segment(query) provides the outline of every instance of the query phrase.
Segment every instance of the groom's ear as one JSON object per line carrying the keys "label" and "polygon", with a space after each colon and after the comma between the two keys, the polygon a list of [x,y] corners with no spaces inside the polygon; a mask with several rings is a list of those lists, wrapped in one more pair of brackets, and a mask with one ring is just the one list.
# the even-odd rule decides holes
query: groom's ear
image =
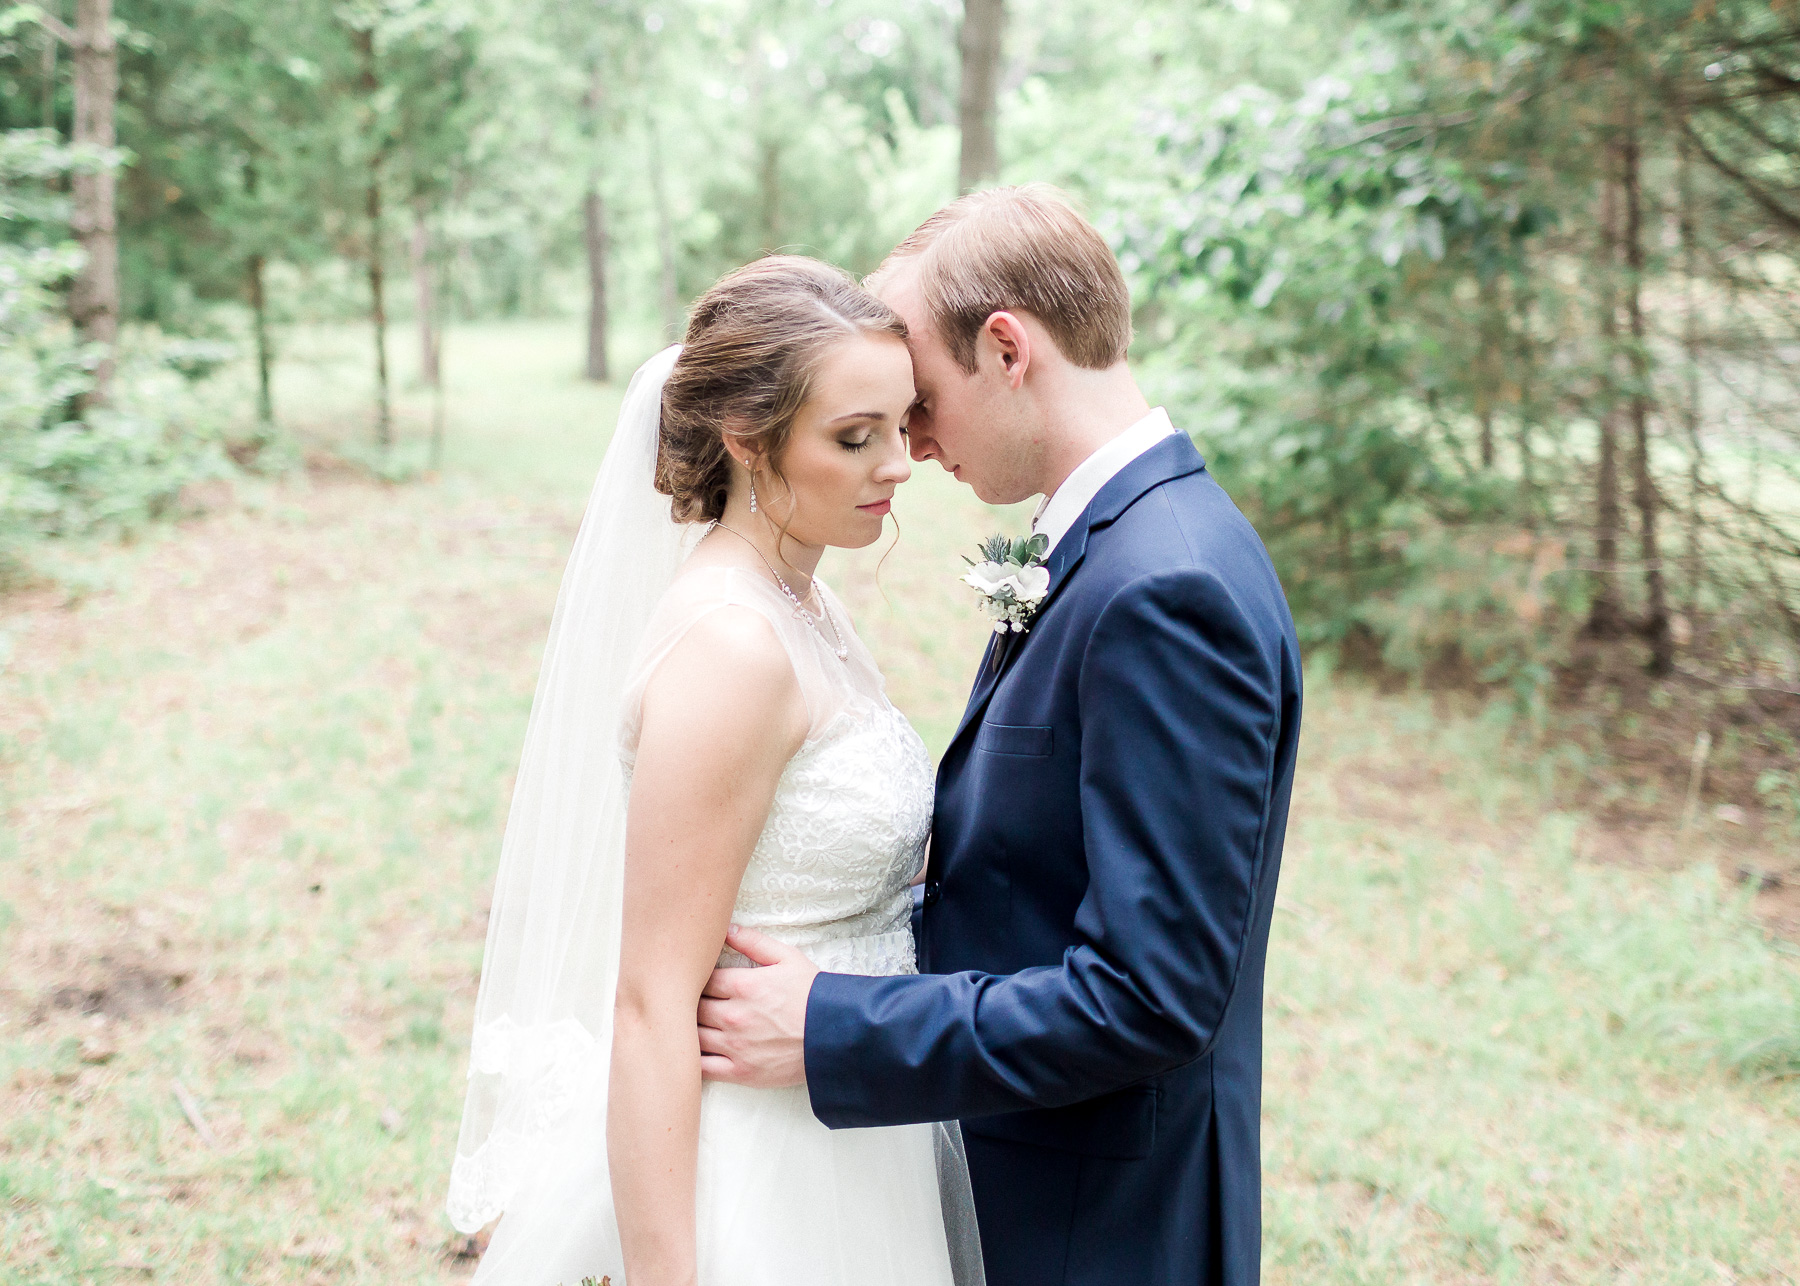
{"label": "groom's ear", "polygon": [[1032,341],[1029,331],[1018,316],[1009,311],[996,311],[988,316],[983,325],[981,336],[984,348],[991,345],[1009,386],[1015,390],[1021,388],[1026,371],[1031,363]]}

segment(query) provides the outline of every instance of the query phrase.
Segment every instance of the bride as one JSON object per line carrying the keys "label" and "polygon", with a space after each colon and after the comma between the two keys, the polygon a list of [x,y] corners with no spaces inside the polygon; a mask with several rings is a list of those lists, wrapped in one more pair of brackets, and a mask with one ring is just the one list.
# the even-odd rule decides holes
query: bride
{"label": "bride", "polygon": [[932,769],[922,741],[886,697],[881,676],[836,597],[814,574],[825,546],[865,547],[879,538],[895,487],[909,476],[904,423],[915,392],[901,319],[835,269],[805,258],[771,257],[726,276],[696,304],[684,345],[651,358],[633,377],[564,579],[533,708],[497,878],[471,1052],[470,1086],[446,1207],[456,1228],[472,1232],[503,1214],[474,1280],[481,1286],[569,1286],[610,1275],[614,1286],[957,1286],[982,1279],[973,1210],[955,1125],[829,1131],[812,1116],[806,1089],[758,1090],[701,1081],[694,1010],[712,968],[749,962],[721,946],[730,924],[749,925],[804,949],[823,970],[874,975],[914,972],[908,884],[920,869],[932,813]]}

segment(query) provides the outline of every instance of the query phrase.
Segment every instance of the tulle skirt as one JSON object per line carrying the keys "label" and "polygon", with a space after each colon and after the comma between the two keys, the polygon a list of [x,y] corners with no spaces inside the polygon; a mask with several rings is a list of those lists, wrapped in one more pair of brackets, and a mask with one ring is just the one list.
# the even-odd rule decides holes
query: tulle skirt
{"label": "tulle skirt", "polygon": [[[707,1082],[701,1091],[696,1198],[699,1286],[984,1286],[980,1244],[961,1136],[955,1122],[830,1131],[814,1117],[806,1089],[762,1090]],[[605,1128],[605,1050],[590,1049],[577,1082],[596,1086],[530,1159],[474,1278],[474,1286],[579,1286],[586,1278],[626,1286],[609,1180]],[[913,972],[911,931],[805,944],[820,967],[851,973],[885,974]]]}
{"label": "tulle skirt", "polygon": [[[702,1091],[698,1157],[698,1261],[700,1286],[969,1286],[980,1281],[979,1247],[955,1128],[930,1124],[832,1131],[812,1116],[806,1089],[758,1090],[710,1083]],[[590,1113],[526,1179],[499,1225],[474,1278],[475,1286],[569,1286],[610,1276],[613,1286],[626,1286],[607,1169],[603,1113]]]}

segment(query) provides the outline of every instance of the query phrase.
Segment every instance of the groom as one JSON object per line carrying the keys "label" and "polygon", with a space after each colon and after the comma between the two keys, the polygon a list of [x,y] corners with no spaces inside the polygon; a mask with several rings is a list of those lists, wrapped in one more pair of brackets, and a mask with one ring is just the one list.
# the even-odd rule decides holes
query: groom
{"label": "groom", "polygon": [[942,759],[921,920],[919,977],[822,974],[798,951],[746,930],[730,943],[766,968],[717,972],[700,1009],[702,1059],[709,1078],[765,1087],[806,1084],[816,1117],[833,1128],[961,1119],[990,1286],[1253,1286],[1259,1279],[1262,978],[1301,717],[1298,643],[1281,588],[1259,539],[1161,408],[1148,407],[1125,361],[1131,322],[1125,281],[1101,236],[1046,187],[979,192],[943,208],[897,248],[870,284],[908,323],[919,401],[910,419],[913,458],[936,460],[990,504],[1045,495],[1033,528],[1048,538],[1050,589],[1028,631],[992,640],[961,725]]}

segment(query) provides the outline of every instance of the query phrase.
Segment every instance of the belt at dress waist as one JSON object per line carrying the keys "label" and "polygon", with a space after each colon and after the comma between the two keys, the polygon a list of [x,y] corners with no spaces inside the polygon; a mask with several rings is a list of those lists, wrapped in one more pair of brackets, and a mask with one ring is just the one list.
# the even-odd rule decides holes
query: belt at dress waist
{"label": "belt at dress waist", "polygon": [[[917,973],[915,946],[910,926],[883,933],[822,939],[801,944],[798,948],[824,972],[871,976],[891,976]],[[752,967],[754,962],[727,946],[721,952],[718,963],[721,968]]]}

